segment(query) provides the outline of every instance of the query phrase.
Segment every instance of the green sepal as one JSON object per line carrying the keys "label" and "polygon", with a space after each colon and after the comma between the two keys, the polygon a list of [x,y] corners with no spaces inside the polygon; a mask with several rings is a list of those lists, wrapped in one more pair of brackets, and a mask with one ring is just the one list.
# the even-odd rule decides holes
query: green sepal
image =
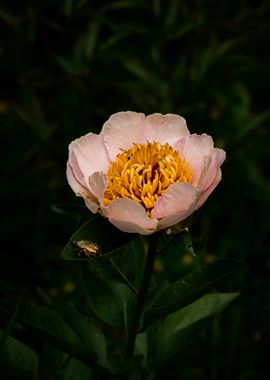
{"label": "green sepal", "polygon": [[191,234],[189,230],[187,229],[185,229],[179,233],[175,234],[172,235],[172,239],[179,248],[183,253],[187,253],[193,256],[196,256],[193,246],[192,241]]}
{"label": "green sepal", "polygon": [[163,251],[169,245],[174,245],[176,250],[179,251],[184,254],[190,254],[195,257],[195,253],[192,242],[191,234],[188,228],[181,228],[183,229],[175,230],[169,234],[167,234],[169,233],[164,231],[159,235],[157,251],[159,253]]}

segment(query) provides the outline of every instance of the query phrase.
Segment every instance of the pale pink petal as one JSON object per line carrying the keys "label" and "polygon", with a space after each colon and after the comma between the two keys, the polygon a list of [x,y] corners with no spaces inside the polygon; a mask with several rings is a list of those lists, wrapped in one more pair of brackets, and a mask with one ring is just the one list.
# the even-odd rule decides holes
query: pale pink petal
{"label": "pale pink petal", "polygon": [[108,153],[104,144],[103,136],[90,133],[73,141],[69,146],[69,159],[68,163],[72,168],[75,176],[78,181],[84,186],[88,188],[89,186],[88,178],[95,172],[100,171],[107,172],[109,164],[109,160]]}
{"label": "pale pink petal", "polygon": [[151,213],[151,217],[158,219],[165,218],[175,214],[179,214],[179,218],[182,214],[183,218],[182,220],[192,213],[196,206],[200,195],[200,192],[192,185],[188,183],[180,182],[182,183],[175,183],[169,186],[164,195],[158,198]]}
{"label": "pale pink petal", "polygon": [[91,192],[100,204],[104,203],[103,202],[103,195],[106,188],[108,184],[108,181],[105,174],[100,172],[94,172],[89,178],[89,185]]}
{"label": "pale pink petal", "polygon": [[147,140],[151,142],[154,141],[164,144],[168,143],[172,145],[183,136],[187,136],[190,134],[188,129],[184,118],[178,115],[174,114],[164,114],[156,113],[151,115],[146,116],[145,121],[146,128],[145,132],[147,136]]}
{"label": "pale pink petal", "polygon": [[197,209],[206,201],[208,197],[216,187],[220,181],[222,177],[221,170],[222,169],[218,169],[218,171],[216,177],[211,185],[203,192],[202,193],[199,200],[197,205],[196,208]]}
{"label": "pale pink petal", "polygon": [[145,210],[142,205],[135,201],[128,198],[120,198],[113,201],[109,206],[105,207],[101,207],[102,214],[108,218],[111,223],[124,232],[137,233],[145,235],[153,233],[155,231],[157,224],[157,220],[152,218],[148,217]]}
{"label": "pale pink petal", "polygon": [[157,231],[173,226],[178,223],[184,220],[190,216],[195,210],[195,208],[191,207],[191,208],[185,211],[175,214],[169,216],[158,221],[157,230]]}
{"label": "pale pink petal", "polygon": [[89,178],[89,190],[86,196],[84,196],[84,200],[87,207],[94,213],[95,213],[100,210],[100,204],[102,203],[104,191],[107,185],[107,182],[106,175],[100,172],[94,172]]}
{"label": "pale pink petal", "polygon": [[99,207],[99,205],[95,196],[91,193],[89,189],[86,189],[82,187],[79,189],[77,188],[72,190],[77,190],[76,192],[76,196],[81,197],[83,198],[86,205],[93,213],[96,213],[98,211]]}
{"label": "pale pink petal", "polygon": [[[69,162],[68,161],[67,166],[66,173],[68,182],[70,186],[77,196],[82,196],[82,195],[87,193],[88,191],[86,187],[82,184],[79,178],[81,177],[81,173],[79,173],[76,177],[73,169]],[[84,183],[84,178],[82,182]]]}
{"label": "pale pink petal", "polygon": [[203,170],[199,179],[198,186],[203,191],[209,188],[215,179],[220,169],[220,167],[224,161],[226,157],[226,153],[222,150],[214,147],[210,155],[210,164]]}
{"label": "pale pink petal", "polygon": [[97,199],[91,192],[91,191],[80,183],[76,178],[73,171],[72,167],[71,167],[68,162],[67,167],[67,177],[69,184],[76,195],[77,196],[83,197],[84,200],[86,205],[93,213],[97,212],[99,208],[99,203],[98,205]]}
{"label": "pale pink petal", "polygon": [[90,195],[89,196],[88,198],[84,198],[84,201],[86,206],[92,213],[96,213],[98,212],[100,208],[99,203],[97,203],[96,199]]}
{"label": "pale pink petal", "polygon": [[69,156],[67,165],[67,169],[69,170],[68,174],[69,174],[68,180],[71,179],[72,175],[74,176],[74,177],[83,188],[87,189],[88,187],[88,185],[86,181],[85,182],[85,177],[82,172],[78,164],[76,155],[74,154],[73,150],[70,150],[69,152]]}
{"label": "pale pink petal", "polygon": [[124,149],[128,149],[132,147],[133,143],[142,143],[146,142],[145,129],[144,125],[145,115],[142,113],[128,111],[126,112],[120,112],[113,114],[103,126],[101,133],[104,137],[104,141],[109,154],[110,159],[114,161],[117,155]]}
{"label": "pale pink petal", "polygon": [[185,137],[181,139],[174,145],[174,149],[179,150],[180,157],[185,159],[191,168],[193,177],[193,184],[197,185],[198,184],[203,166],[206,164],[205,157],[210,156],[213,150],[213,141],[211,137],[205,134],[200,135],[192,134],[192,135]]}

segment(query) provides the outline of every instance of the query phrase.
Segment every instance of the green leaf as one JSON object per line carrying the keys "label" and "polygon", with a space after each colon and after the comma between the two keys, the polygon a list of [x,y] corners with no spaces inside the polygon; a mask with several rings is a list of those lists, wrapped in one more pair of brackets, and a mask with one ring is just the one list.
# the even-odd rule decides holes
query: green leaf
{"label": "green leaf", "polygon": [[147,366],[148,358],[148,330],[144,332],[137,335],[135,343],[135,354],[144,356],[143,357],[143,366],[145,367]]}
{"label": "green leaf", "polygon": [[[132,291],[133,293],[137,294],[138,290],[133,284],[135,281],[137,284],[137,277],[140,273],[143,268],[144,259],[143,248],[138,240],[140,240],[140,237],[133,240],[119,249],[98,258],[98,260],[88,260],[88,266],[91,271],[99,275],[99,277],[107,281],[114,281],[126,284]],[[138,260],[141,258],[142,260]]]}
{"label": "green leaf", "polygon": [[116,372],[116,375],[122,376],[127,375],[133,372],[140,364],[143,359],[143,356],[141,355],[135,355],[125,361],[124,363],[120,365]]}
{"label": "green leaf", "polygon": [[79,313],[73,306],[66,304],[61,303],[53,306],[76,334],[79,338],[84,347],[88,347],[87,348],[90,352],[91,350],[94,357],[98,354],[99,362],[100,364],[105,365],[106,357],[106,344],[105,339],[103,333],[98,326],[89,323],[85,317]]}
{"label": "green leaf", "polygon": [[[87,222],[80,228],[74,233],[68,242],[62,253],[62,257],[67,260],[88,260],[90,258],[82,255],[78,256],[74,249],[74,243],[81,240],[86,240],[92,242],[96,244],[100,247],[101,254],[104,255],[118,249],[136,237],[138,235],[134,234],[124,233],[112,225],[107,219],[97,215]],[[96,258],[97,260],[100,258]]]}
{"label": "green leaf", "polygon": [[82,380],[88,380],[91,378],[90,375],[90,369],[87,365],[80,361],[74,358],[71,358],[69,362],[67,364],[64,373],[63,380],[77,380],[75,379]]}
{"label": "green leaf", "polygon": [[242,139],[252,132],[253,132],[253,130],[263,125],[270,117],[270,112],[268,111],[266,111],[252,118],[249,119],[252,119],[245,123],[243,128],[239,130],[238,134],[234,137],[238,140],[237,141]]}
{"label": "green leaf", "polygon": [[170,359],[180,351],[184,350],[189,342],[194,339],[208,321],[210,316],[212,316],[221,311],[232,302],[235,298],[239,296],[239,293],[214,293],[212,294],[206,294],[198,300],[179,311],[168,316],[161,324],[158,332],[156,354],[156,362],[160,364]]}
{"label": "green leaf", "polygon": [[16,320],[18,313],[20,309],[20,306],[22,302],[24,293],[25,293],[25,289],[23,289],[19,297],[16,301],[15,305],[12,305],[12,311],[8,322],[3,335],[1,339],[0,340],[0,350],[5,341],[6,337],[9,335]]}
{"label": "green leaf", "polygon": [[114,282],[110,284],[115,295],[119,302],[120,306],[121,313],[123,321],[123,325],[126,337],[127,335],[128,337],[128,332],[129,330],[132,317],[132,315],[136,298],[135,296],[127,286],[123,284]]}
{"label": "green leaf", "polygon": [[[38,375],[38,371],[39,359],[38,355],[35,351],[25,344],[21,342],[12,336],[8,335],[5,339],[0,351],[0,363],[9,370],[17,374],[22,378],[33,379],[37,379]],[[0,329],[0,342],[3,338],[5,333]]]}
{"label": "green leaf", "polygon": [[23,304],[20,308],[19,317],[22,321],[27,323],[34,327],[43,331],[47,333],[51,336],[56,339],[62,340],[74,344],[76,344],[80,341],[76,335],[64,321],[59,314],[52,310],[46,307],[29,304]]}
{"label": "green leaf", "polygon": [[144,67],[143,66],[139,60],[135,59],[125,59],[122,63],[125,68],[131,73],[135,75],[139,80],[142,80],[146,82],[144,83],[150,83],[150,84],[154,82],[154,80],[151,75],[150,76],[148,70]]}
{"label": "green leaf", "polygon": [[92,310],[96,315],[99,318],[104,322],[115,327],[123,327],[123,315],[121,309],[121,305],[119,300],[116,296],[113,290],[111,285],[94,274],[89,271],[86,265],[82,265],[82,275],[84,288],[87,300]]}
{"label": "green leaf", "polygon": [[78,71],[74,66],[73,63],[64,58],[60,56],[56,57],[55,58],[56,61],[66,73],[70,75],[75,75],[79,72]]}
{"label": "green leaf", "polygon": [[154,296],[146,303],[143,315],[143,320],[142,324],[143,328],[154,321],[178,310],[199,298],[208,290],[210,289],[226,277],[240,270],[243,266],[242,262],[234,260],[219,260],[208,266],[196,270],[190,274],[169,285],[158,290]]}
{"label": "green leaf", "polygon": [[84,35],[84,43],[85,55],[88,59],[92,58],[93,54],[98,42],[98,35],[100,28],[100,21],[96,20],[93,21],[88,24],[88,29]]}
{"label": "green leaf", "polygon": [[94,273],[89,271],[86,265],[82,264],[82,271],[83,283],[87,300],[92,310],[98,318],[109,325],[127,330],[129,322],[130,309],[132,308],[135,296],[128,287],[120,283],[112,282],[114,281],[107,282]]}

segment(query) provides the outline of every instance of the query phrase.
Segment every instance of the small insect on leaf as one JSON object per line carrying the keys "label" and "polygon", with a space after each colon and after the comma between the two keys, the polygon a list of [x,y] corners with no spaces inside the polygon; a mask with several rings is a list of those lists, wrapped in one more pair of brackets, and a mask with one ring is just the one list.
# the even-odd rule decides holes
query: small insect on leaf
{"label": "small insect on leaf", "polygon": [[74,252],[78,258],[79,257],[94,258],[102,256],[101,250],[99,246],[95,243],[91,241],[87,240],[81,240],[73,242],[72,243],[72,247],[73,245]]}

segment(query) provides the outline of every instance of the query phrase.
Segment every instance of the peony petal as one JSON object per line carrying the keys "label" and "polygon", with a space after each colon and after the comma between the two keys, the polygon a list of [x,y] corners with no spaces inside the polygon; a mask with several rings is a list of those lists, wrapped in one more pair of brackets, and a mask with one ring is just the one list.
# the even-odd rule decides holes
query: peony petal
{"label": "peony petal", "polygon": [[199,200],[197,205],[196,208],[197,209],[206,201],[208,197],[216,187],[220,181],[222,177],[221,170],[220,168],[217,173],[216,177],[210,186],[203,192],[202,193]]}
{"label": "peony petal", "polygon": [[105,207],[101,207],[102,213],[108,218],[111,223],[121,230],[125,232],[133,233],[137,233],[145,235],[153,233],[155,231],[157,224],[157,220],[154,219],[147,216],[146,212],[142,205],[135,201],[128,198],[120,198],[113,201],[109,206]]}
{"label": "peony petal", "polygon": [[125,112],[119,112],[112,115],[109,119],[103,126],[101,133],[104,137],[104,141],[109,154],[110,159],[114,161],[118,153],[119,153],[124,149],[128,149],[132,147],[133,143],[143,143],[147,141],[145,135],[145,128],[144,124],[145,116],[143,113],[140,113],[129,111]]}
{"label": "peony petal", "polygon": [[184,220],[190,216],[195,210],[193,207],[185,211],[172,215],[169,216],[158,221],[157,230],[157,231],[173,226],[178,223]]}
{"label": "peony petal", "polygon": [[100,171],[107,172],[109,164],[109,160],[108,153],[104,144],[103,136],[90,133],[73,141],[69,146],[69,159],[68,163],[72,168],[75,176],[78,181],[84,186],[88,189],[89,185],[88,178],[95,172]]}
{"label": "peony petal", "polygon": [[198,186],[203,191],[209,188],[217,176],[218,171],[219,172],[220,168],[226,157],[226,153],[222,149],[214,148],[213,149],[210,155],[210,162],[205,169],[206,170],[202,170],[201,175],[199,179]]}
{"label": "peony petal", "polygon": [[214,148],[212,147],[214,146],[213,141],[211,137],[205,134],[200,135],[192,134],[192,135],[185,137],[181,139],[174,145],[174,149],[178,150],[181,157],[184,158],[192,169],[193,179],[193,184],[197,186],[200,178],[202,169],[205,164],[205,157],[210,156]]}
{"label": "peony petal", "polygon": [[[79,173],[73,170],[73,169],[69,162],[67,164],[66,174],[67,176],[67,180],[70,186],[77,196],[82,196],[82,195],[87,193],[87,189],[81,182],[79,179],[81,176],[80,170]],[[83,180],[82,182],[84,182],[84,178]],[[74,174],[76,173],[77,175]]]}
{"label": "peony petal", "polygon": [[100,172],[94,172],[89,178],[89,186],[90,190],[87,195],[84,199],[86,206],[94,213],[95,213],[100,210],[100,204],[102,203],[104,191],[107,185],[107,180],[105,174],[104,174]]}
{"label": "peony petal", "polygon": [[90,198],[89,196],[88,198],[84,198],[84,201],[86,206],[91,212],[95,214],[96,213],[98,212],[100,208],[98,203],[97,203],[95,198],[91,199]]}
{"label": "peony petal", "polygon": [[158,198],[151,213],[151,217],[158,219],[165,218],[172,215],[180,213],[184,215],[182,220],[192,213],[196,206],[200,195],[200,193],[192,184],[181,182],[183,183],[175,183],[169,186],[167,190],[164,195]]}
{"label": "peony petal", "polygon": [[183,136],[188,136],[190,133],[187,127],[186,122],[184,118],[178,115],[174,114],[165,114],[165,115],[158,113],[154,113],[156,114],[149,115],[145,118],[147,141],[155,141],[164,144],[168,143],[172,145]]}
{"label": "peony petal", "polygon": [[72,167],[71,167],[68,162],[67,167],[67,178],[68,182],[72,189],[76,194],[76,196],[82,196],[84,200],[87,207],[94,213],[98,212],[99,206],[99,205],[95,196],[90,192],[88,188],[84,187],[76,178],[73,171]]}
{"label": "peony petal", "polygon": [[106,188],[108,184],[108,181],[105,174],[100,172],[94,172],[89,178],[89,185],[91,192],[100,204],[104,203],[103,202],[103,195]]}

